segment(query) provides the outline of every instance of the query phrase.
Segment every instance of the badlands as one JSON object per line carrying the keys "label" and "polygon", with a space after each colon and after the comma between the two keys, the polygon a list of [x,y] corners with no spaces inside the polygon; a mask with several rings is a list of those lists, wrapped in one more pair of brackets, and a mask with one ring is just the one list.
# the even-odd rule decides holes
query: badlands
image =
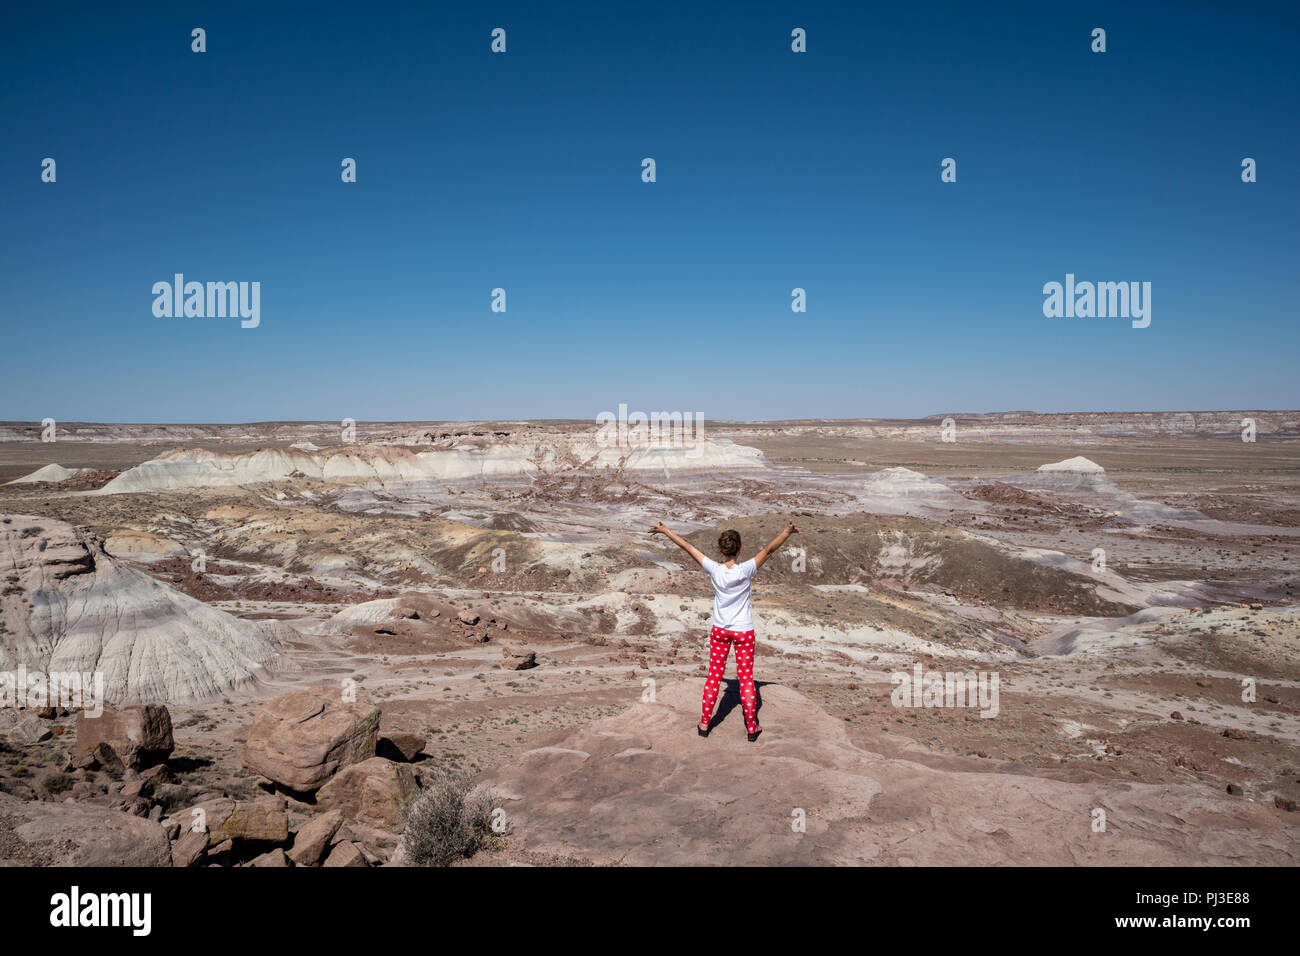
{"label": "badlands", "polygon": [[[1300,596],[1300,412],[1233,412],[950,415],[918,420],[708,422],[699,441],[621,447],[597,440],[597,425],[577,422],[357,423],[354,435],[333,424],[173,425],[62,423],[49,443],[37,423],[0,422],[0,674],[98,674],[107,708],[101,716],[11,694],[0,714],[0,862],[11,864],[366,866],[412,863],[402,832],[408,811],[450,771],[470,775],[501,823],[478,852],[455,865],[821,864],[825,865],[1294,864],[1300,857]],[[759,573],[754,592],[762,737],[746,742],[732,664],[710,738],[695,735],[711,604],[708,580],[677,548],[645,531],[660,519],[710,555],[722,528],[739,530],[747,558],[793,518],[801,532]],[[979,675],[996,696],[969,707],[946,693],[899,696],[933,675]]]}

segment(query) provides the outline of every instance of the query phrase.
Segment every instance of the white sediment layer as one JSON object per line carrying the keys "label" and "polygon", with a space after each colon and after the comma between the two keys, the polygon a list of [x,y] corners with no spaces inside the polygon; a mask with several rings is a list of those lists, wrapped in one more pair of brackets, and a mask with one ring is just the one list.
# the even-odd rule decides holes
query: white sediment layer
{"label": "white sediment layer", "polygon": [[1040,472],[1062,472],[1086,474],[1104,474],[1104,468],[1098,464],[1082,456],[1077,456],[1072,458],[1057,462],[1045,464],[1036,469]]}
{"label": "white sediment layer", "polygon": [[868,476],[864,481],[865,493],[869,495],[891,497],[924,496],[950,493],[949,487],[942,482],[931,478],[921,473],[902,467],[893,467],[880,470]]}
{"label": "white sediment layer", "polygon": [[69,469],[57,464],[49,464],[27,475],[9,482],[9,484],[18,484],[48,482],[61,482],[92,470],[83,468],[75,469]]}

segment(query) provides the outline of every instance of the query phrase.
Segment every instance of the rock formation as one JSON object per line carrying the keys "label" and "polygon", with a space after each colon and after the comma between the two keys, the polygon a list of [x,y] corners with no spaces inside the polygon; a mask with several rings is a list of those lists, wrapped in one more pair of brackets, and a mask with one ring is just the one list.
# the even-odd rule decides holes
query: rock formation
{"label": "rock formation", "polygon": [[278,657],[267,627],[243,621],[177,591],[107,554],[97,538],[68,524],[47,518],[12,515],[0,517],[0,576],[6,583],[0,595],[0,669],[103,675],[105,698],[113,704],[204,700],[253,681]]}

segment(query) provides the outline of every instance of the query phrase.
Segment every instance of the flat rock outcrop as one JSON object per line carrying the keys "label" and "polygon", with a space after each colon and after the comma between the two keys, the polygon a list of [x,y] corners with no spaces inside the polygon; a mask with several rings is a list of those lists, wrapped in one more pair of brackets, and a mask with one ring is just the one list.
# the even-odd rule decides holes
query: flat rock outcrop
{"label": "flat rock outcrop", "polygon": [[[479,776],[478,782],[493,789],[508,818],[510,838],[528,850],[638,865],[1027,865],[1293,865],[1300,860],[1300,834],[1279,811],[1194,785],[1162,786],[1116,782],[1070,783],[1010,773],[937,769],[863,750],[851,743],[842,723],[790,688],[771,684],[760,687],[763,736],[748,744],[732,688],[717,711],[722,720],[707,739],[696,736],[700,686],[693,681],[662,685],[655,703],[637,703],[623,713],[558,736],[512,763]],[[1092,832],[1099,811],[1105,814],[1106,832]]]}
{"label": "flat rock outcrop", "polygon": [[82,804],[27,801],[0,792],[0,864],[24,866],[146,867],[171,865],[171,848],[164,828],[157,822],[115,810]]}

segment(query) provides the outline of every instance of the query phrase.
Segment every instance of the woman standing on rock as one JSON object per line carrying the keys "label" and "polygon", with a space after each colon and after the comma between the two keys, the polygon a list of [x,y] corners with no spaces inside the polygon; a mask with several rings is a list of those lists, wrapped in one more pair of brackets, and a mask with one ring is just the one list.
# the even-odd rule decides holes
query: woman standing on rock
{"label": "woman standing on rock", "polygon": [[793,522],[754,557],[740,564],[735,563],[741,547],[741,538],[736,530],[726,530],[719,536],[718,547],[726,563],[713,561],[660,522],[649,530],[651,534],[663,534],[694,558],[711,578],[715,593],[710,640],[709,669],[703,692],[701,720],[697,728],[699,736],[708,737],[715,704],[731,646],[735,646],[738,681],[748,740],[754,743],[761,732],[756,715],[757,700],[753,674],[755,642],[750,601],[751,583],[759,568],[798,530]]}

